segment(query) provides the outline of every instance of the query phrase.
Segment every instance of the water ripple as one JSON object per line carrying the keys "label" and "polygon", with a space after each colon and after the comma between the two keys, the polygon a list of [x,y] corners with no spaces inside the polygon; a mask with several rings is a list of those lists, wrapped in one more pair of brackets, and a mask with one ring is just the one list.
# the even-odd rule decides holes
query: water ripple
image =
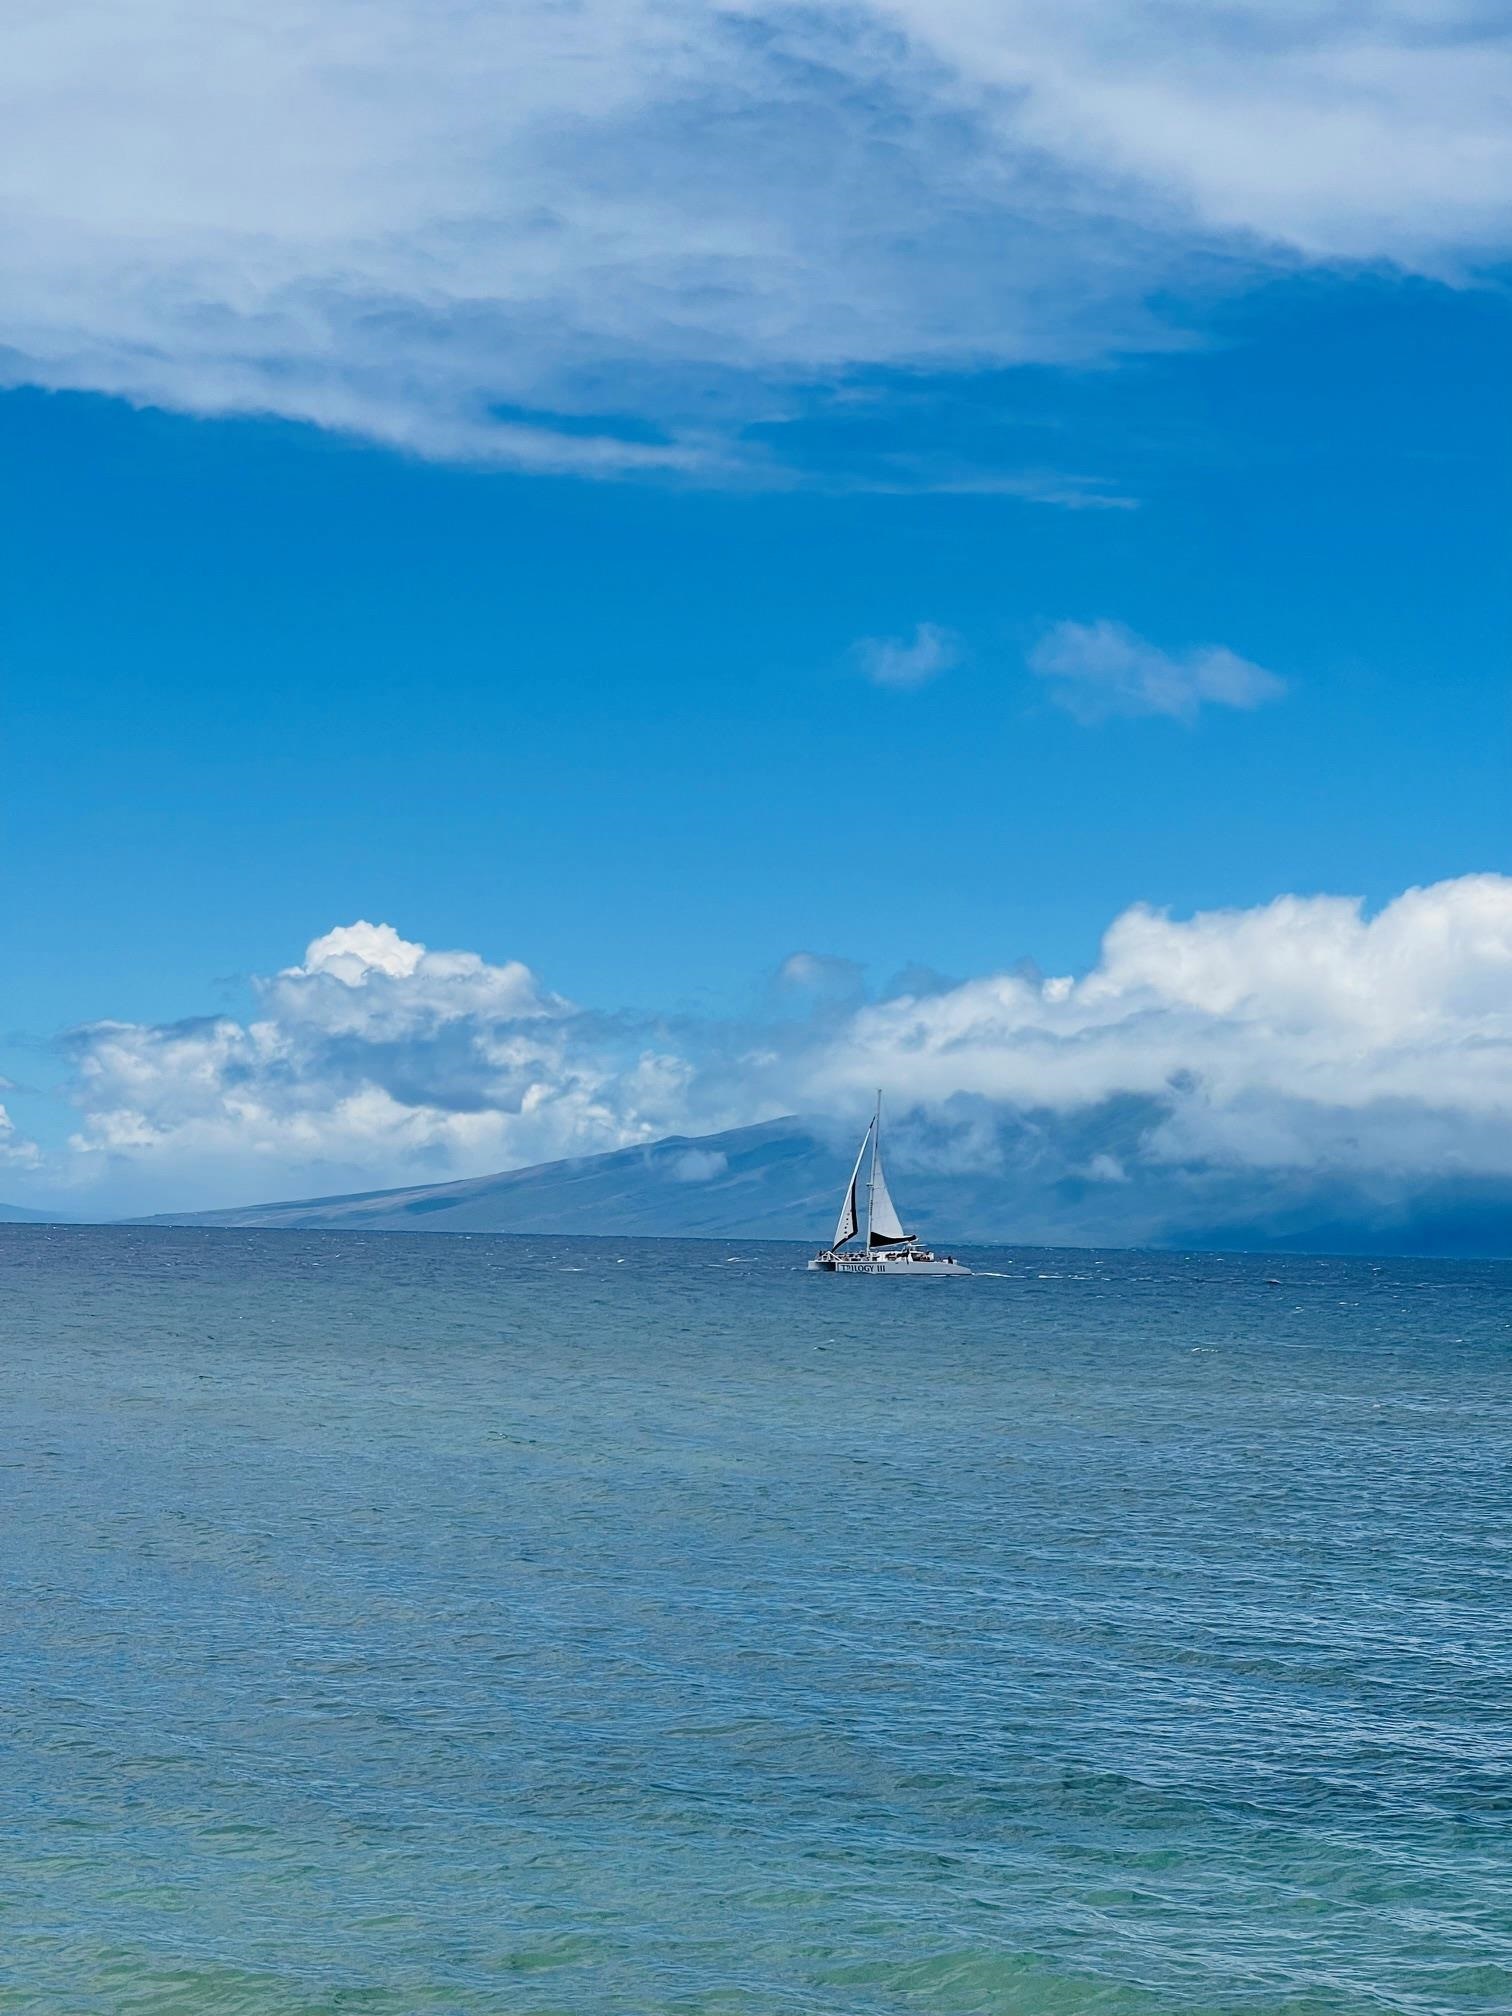
{"label": "water ripple", "polygon": [[1512,2003],[1506,1871],[1512,1812],[1512,1268],[1196,1256],[999,1254],[947,1294],[805,1276],[790,1249],[606,1242],[0,1227],[5,1655],[0,1674],[8,1848],[0,1915],[6,2015],[529,2016],[1172,2016],[1503,2016]]}

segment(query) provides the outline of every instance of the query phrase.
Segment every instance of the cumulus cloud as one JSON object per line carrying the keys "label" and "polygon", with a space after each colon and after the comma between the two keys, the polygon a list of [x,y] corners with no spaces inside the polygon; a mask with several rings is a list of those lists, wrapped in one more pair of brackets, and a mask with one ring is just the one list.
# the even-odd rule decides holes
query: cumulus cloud
{"label": "cumulus cloud", "polygon": [[843,1034],[807,1060],[808,1097],[862,1101],[873,1084],[897,1085],[925,1109],[974,1095],[1016,1111],[1072,1112],[1136,1094],[1158,1115],[1140,1145],[1147,1158],[1255,1168],[1343,1168],[1407,1174],[1512,1174],[1512,878],[1483,874],[1406,892],[1371,918],[1358,898],[1285,896],[1257,909],[1206,913],[1184,921],[1137,905],[1113,923],[1090,973],[1037,980],[1014,973],[977,978],[926,998],[903,997],[863,1007]]}
{"label": "cumulus cloud", "polygon": [[1035,645],[1028,660],[1033,673],[1047,681],[1054,701],[1083,722],[1094,723],[1115,716],[1157,715],[1190,722],[1205,704],[1249,711],[1284,694],[1284,680],[1222,646],[1204,646],[1176,653],[1166,652],[1119,623],[1104,620],[1086,624],[1068,621],[1053,626]]}
{"label": "cumulus cloud", "polygon": [[[300,963],[259,983],[256,1014],[159,1025],[99,1022],[69,1036],[78,1119],[70,1174],[106,1193],[176,1208],[465,1175],[754,1122],[789,1110],[854,1120],[885,1086],[900,1155],[925,1171],[986,1171],[1054,1151],[1066,1176],[1133,1198],[1154,1171],[1327,1172],[1393,1183],[1512,1177],[1512,878],[1484,874],[1408,891],[1371,916],[1357,898],[1285,896],[1261,907],[1178,918],[1137,905],[1114,921],[1089,972],[1044,978],[1023,967],[859,1004],[819,1003],[812,1019],[758,1026],[686,1022],[671,1030],[591,1011],[550,992],[525,966],[428,948],[363,922],[317,938]],[[712,1151],[689,1148],[681,1180],[709,1181]]]}
{"label": "cumulus cloud", "polygon": [[954,632],[932,622],[917,624],[910,638],[864,638],[853,649],[864,674],[876,685],[898,689],[911,689],[927,683],[960,663],[963,653],[962,641]]}
{"label": "cumulus cloud", "polygon": [[517,960],[494,966],[473,952],[436,952],[402,938],[391,926],[360,922],[331,931],[309,944],[303,962],[262,983],[261,994],[275,1025],[358,1035],[367,1044],[433,1037],[450,1028],[523,1028],[535,1042],[543,1037],[539,1025],[571,1017],[572,1004],[543,988],[531,970]]}
{"label": "cumulus cloud", "polygon": [[810,389],[861,371],[1080,360],[1169,339],[1145,302],[1308,260],[1384,260],[1453,279],[1507,246],[1512,178],[1512,30],[1476,0],[1222,0],[1171,6],[1167,0],[599,0],[427,5],[421,0],[266,0],[255,8],[165,0],[61,0],[9,11],[0,39],[1,368],[6,382],[99,391],[196,413],[275,413],[432,455],[604,474],[660,470],[715,478],[751,461],[747,425],[800,412]]}
{"label": "cumulus cloud", "polygon": [[244,1022],[225,1015],[159,1026],[105,1021],[74,1030],[66,1040],[81,1122],[71,1144],[76,1181],[119,1179],[123,1170],[172,1184],[177,1199],[198,1171],[221,1195],[260,1196],[292,1181],[325,1188],[471,1173],[658,1139],[694,1118],[710,1129],[729,1122],[727,1111],[703,1105],[693,1065],[646,1027],[591,1014],[550,991],[519,961],[493,965],[472,952],[434,952],[385,925],[357,922],[316,938],[300,963],[257,983],[258,1014]]}

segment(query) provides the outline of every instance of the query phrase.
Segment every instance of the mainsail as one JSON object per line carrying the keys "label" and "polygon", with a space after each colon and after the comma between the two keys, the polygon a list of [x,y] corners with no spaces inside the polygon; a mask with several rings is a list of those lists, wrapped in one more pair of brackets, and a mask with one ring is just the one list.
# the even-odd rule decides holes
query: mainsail
{"label": "mainsail", "polygon": [[869,1126],[863,1138],[843,1201],[831,1249],[841,1245],[858,1231],[857,1190],[860,1167],[872,1134],[872,1126]]}
{"label": "mainsail", "polygon": [[887,1187],[878,1144],[874,1151],[869,1186],[869,1246],[877,1246],[908,1242],[912,1236],[904,1230]]}

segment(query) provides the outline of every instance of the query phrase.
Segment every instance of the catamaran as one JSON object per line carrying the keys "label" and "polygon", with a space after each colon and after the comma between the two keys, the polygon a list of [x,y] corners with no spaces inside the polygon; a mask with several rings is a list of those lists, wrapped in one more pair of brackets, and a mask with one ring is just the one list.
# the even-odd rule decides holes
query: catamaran
{"label": "catamaran", "polygon": [[[972,1271],[949,1255],[937,1255],[903,1227],[888,1190],[880,1153],[881,1094],[879,1090],[875,1113],[864,1135],[844,1197],[831,1246],[808,1263],[809,1271],[915,1277],[964,1276]],[[870,1147],[870,1161],[866,1191],[866,1240],[864,1248],[848,1246],[859,1232],[858,1195],[861,1169]]]}

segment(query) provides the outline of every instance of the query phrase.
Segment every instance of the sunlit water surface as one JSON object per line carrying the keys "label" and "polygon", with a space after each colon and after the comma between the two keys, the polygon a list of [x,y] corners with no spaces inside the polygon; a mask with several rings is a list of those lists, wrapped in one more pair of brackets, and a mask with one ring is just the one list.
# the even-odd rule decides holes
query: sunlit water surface
{"label": "sunlit water surface", "polygon": [[502,2011],[514,2016],[717,2016],[1230,2012],[1506,2016],[1512,1997],[1512,1267],[1024,1252],[974,1256],[992,1272],[963,1283],[809,1277],[795,1249],[761,1245],[4,1227],[0,1232],[0,1798],[0,2009],[58,2016],[294,2016]]}

